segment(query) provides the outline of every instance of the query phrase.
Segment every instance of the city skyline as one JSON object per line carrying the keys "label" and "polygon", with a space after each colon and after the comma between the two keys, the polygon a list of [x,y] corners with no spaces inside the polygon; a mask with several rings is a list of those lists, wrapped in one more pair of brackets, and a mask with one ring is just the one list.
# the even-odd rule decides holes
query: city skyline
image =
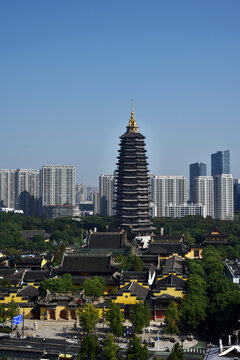
{"label": "city skyline", "polygon": [[116,3],[109,0],[100,3],[96,0],[85,3],[74,0],[67,4],[63,1],[42,2],[37,4],[27,0],[21,1],[1,1],[0,10],[0,36],[2,51],[0,71],[1,81],[0,94],[2,102],[0,112],[3,136],[0,149],[3,154],[0,169],[40,169],[43,164],[74,165],[77,171],[77,182],[97,186],[99,174],[113,173],[116,168],[116,158],[118,147],[118,136],[123,131],[131,109],[131,98],[134,98],[134,109],[139,129],[146,137],[146,145],[150,172],[159,175],[182,175],[188,177],[189,164],[200,162],[206,163],[210,175],[211,154],[219,150],[231,150],[231,172],[235,178],[240,178],[240,169],[238,163],[238,141],[240,108],[238,103],[240,50],[238,44],[240,32],[239,15],[240,5],[238,1],[204,1],[200,3],[172,1],[153,1],[149,4],[143,1],[136,1]]}

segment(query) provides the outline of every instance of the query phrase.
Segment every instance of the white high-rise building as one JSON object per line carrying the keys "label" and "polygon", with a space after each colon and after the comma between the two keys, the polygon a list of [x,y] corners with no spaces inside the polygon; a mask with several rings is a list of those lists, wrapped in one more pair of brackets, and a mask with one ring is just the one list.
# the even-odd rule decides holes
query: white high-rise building
{"label": "white high-rise building", "polygon": [[74,166],[66,165],[60,165],[62,166],[54,165],[44,165],[40,171],[40,191],[42,199],[42,206],[57,205],[62,205],[66,204],[75,205],[76,199],[76,171]]}
{"label": "white high-rise building", "polygon": [[76,203],[79,204],[83,202],[88,200],[87,197],[87,187],[83,184],[77,184],[76,187]]}
{"label": "white high-rise building", "polygon": [[115,212],[114,211],[114,193],[115,179],[114,175],[108,175],[102,174],[99,178],[99,188],[100,208],[100,214],[102,215],[106,215],[113,216]]}
{"label": "white high-rise building", "polygon": [[166,216],[166,206],[169,204],[178,205],[183,204],[187,202],[187,179],[183,176],[151,176],[150,180],[151,186],[151,200],[157,208],[157,216],[160,217]]}
{"label": "white high-rise building", "polygon": [[23,210],[26,215],[39,215],[40,209],[39,199],[40,193],[40,174],[39,170],[29,169],[16,169],[16,201],[15,208]]}
{"label": "white high-rise building", "polygon": [[16,170],[12,169],[0,169],[0,205],[4,207],[11,208],[15,209],[16,197],[16,183],[15,185],[16,179]]}
{"label": "white high-rise building", "polygon": [[206,217],[206,209],[204,205],[200,204],[196,204],[190,203],[192,204],[188,204],[184,203],[186,204],[175,205],[177,204],[168,204],[166,207],[166,211],[165,216],[168,217],[178,218],[188,216],[190,215],[191,216],[199,215],[205,217]]}
{"label": "white high-rise building", "polygon": [[211,176],[199,176],[194,178],[193,187],[193,200],[194,204],[201,204],[205,206],[206,216],[210,216],[210,217],[214,218],[214,186],[213,177]]}
{"label": "white high-rise building", "polygon": [[215,217],[216,219],[225,220],[233,220],[234,218],[234,195],[233,197],[234,180],[231,174],[223,174],[221,175],[215,175],[214,178],[214,209]]}
{"label": "white high-rise building", "polygon": [[40,206],[39,205],[39,192],[40,188],[39,179],[39,171],[31,169],[0,169],[0,202],[2,206],[9,208],[21,210],[27,215],[39,215]]}

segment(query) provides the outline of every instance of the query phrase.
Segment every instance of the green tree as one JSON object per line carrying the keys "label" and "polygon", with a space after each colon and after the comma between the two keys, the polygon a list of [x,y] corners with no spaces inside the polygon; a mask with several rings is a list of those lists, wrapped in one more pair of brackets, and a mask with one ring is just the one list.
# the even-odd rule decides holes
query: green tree
{"label": "green tree", "polygon": [[101,348],[99,344],[98,339],[96,335],[91,335],[91,334],[84,337],[81,343],[80,351],[77,357],[77,360],[85,360],[83,359],[91,360],[95,360],[97,357],[97,353],[98,355],[101,351]]}
{"label": "green tree", "polygon": [[[196,330],[199,326],[199,324],[205,320],[207,315],[208,298],[207,297],[207,284],[205,280],[205,273],[203,276],[190,274],[189,279],[187,283],[187,296],[181,306],[180,311],[180,315],[181,321],[184,327],[188,330]],[[200,269],[202,268],[197,269],[197,263],[190,269],[194,269],[194,273],[201,273]]]}
{"label": "green tree", "polygon": [[102,351],[102,356],[104,360],[117,360],[118,358],[119,349],[117,345],[114,341],[113,337],[110,335],[104,342],[103,353]]}
{"label": "green tree", "polygon": [[135,334],[136,333],[140,333],[144,327],[150,326],[149,325],[151,317],[151,313],[149,308],[147,304],[143,304],[142,300],[135,303],[137,304],[132,305],[130,309],[130,321],[132,322]]}
{"label": "green tree", "polygon": [[121,263],[118,268],[121,272],[121,270],[128,271],[142,271],[144,266],[144,265],[141,259],[136,255],[130,255],[126,257],[119,257],[119,259],[121,262]]}
{"label": "green tree", "polygon": [[106,284],[105,281],[102,277],[95,276],[93,280],[89,278],[84,281],[83,286],[84,293],[88,296],[91,296],[95,298],[93,299],[98,299],[104,292]]}
{"label": "green tree", "polygon": [[113,334],[118,337],[122,335],[123,333],[123,326],[124,316],[119,306],[113,302],[112,302],[109,309],[106,313],[106,321],[107,323],[111,328]]}
{"label": "green tree", "polygon": [[146,345],[141,345],[139,338],[135,335],[130,339],[129,344],[127,351],[127,359],[130,360],[147,360],[148,358],[148,350]]}
{"label": "green tree", "polygon": [[41,296],[45,296],[48,290],[51,292],[63,292],[70,291],[74,290],[74,287],[72,283],[72,276],[69,274],[65,274],[60,278],[53,278],[44,280],[40,283],[39,290]]}
{"label": "green tree", "polygon": [[80,325],[84,331],[88,333],[92,331],[94,331],[96,325],[100,317],[98,308],[95,308],[94,305],[93,305],[89,303],[85,303],[85,304],[83,307],[79,307],[77,311],[77,315],[79,319]]}
{"label": "green tree", "polygon": [[170,354],[167,359],[170,360],[182,360],[183,358],[183,352],[182,348],[178,342],[177,342],[172,349],[171,353]]}
{"label": "green tree", "polygon": [[4,323],[6,321],[7,317],[7,315],[4,304],[0,304],[0,323]]}
{"label": "green tree", "polygon": [[191,236],[189,231],[186,231],[184,234],[184,240],[187,244],[191,245],[195,244],[193,243],[195,242],[193,237]]}
{"label": "green tree", "polygon": [[166,324],[165,331],[166,334],[170,334],[171,336],[174,334],[180,334],[177,324],[178,323],[180,318],[178,308],[174,301],[171,300],[167,309],[165,313],[165,320]]}
{"label": "green tree", "polygon": [[12,298],[10,303],[8,305],[7,316],[10,320],[14,319],[12,318],[17,315],[17,310],[18,306],[16,302],[15,302],[13,298]]}

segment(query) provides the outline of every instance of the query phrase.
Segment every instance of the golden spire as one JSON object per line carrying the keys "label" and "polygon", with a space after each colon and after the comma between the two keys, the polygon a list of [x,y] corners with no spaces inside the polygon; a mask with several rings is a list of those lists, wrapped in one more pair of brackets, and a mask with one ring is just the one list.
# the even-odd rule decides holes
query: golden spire
{"label": "golden spire", "polygon": [[132,98],[131,112],[129,120],[128,132],[138,132],[138,128],[136,124],[135,113],[134,115],[133,106],[133,100]]}

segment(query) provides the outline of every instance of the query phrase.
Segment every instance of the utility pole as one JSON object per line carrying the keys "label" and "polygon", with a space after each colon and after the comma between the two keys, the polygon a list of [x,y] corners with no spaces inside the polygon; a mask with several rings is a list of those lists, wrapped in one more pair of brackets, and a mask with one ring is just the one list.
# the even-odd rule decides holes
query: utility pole
{"label": "utility pole", "polygon": [[22,339],[24,336],[24,320],[25,312],[25,308],[23,308],[23,318],[22,331]]}

